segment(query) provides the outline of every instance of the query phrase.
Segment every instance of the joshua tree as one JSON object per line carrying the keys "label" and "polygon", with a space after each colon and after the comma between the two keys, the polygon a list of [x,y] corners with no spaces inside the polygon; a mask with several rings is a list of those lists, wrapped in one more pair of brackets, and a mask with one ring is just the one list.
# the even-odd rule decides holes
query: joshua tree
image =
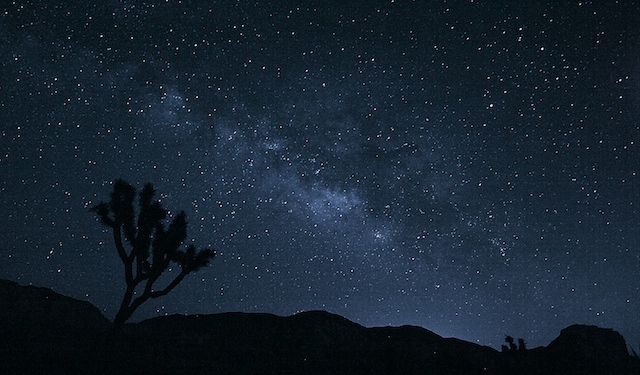
{"label": "joshua tree", "polygon": [[[114,327],[118,328],[124,324],[138,307],[148,300],[166,295],[182,281],[186,275],[207,265],[215,255],[215,251],[208,249],[197,251],[194,245],[189,245],[183,250],[179,249],[186,238],[187,223],[185,214],[182,210],[174,216],[166,230],[163,223],[168,213],[154,197],[155,191],[151,183],[146,184],[139,194],[139,211],[136,221],[134,205],[137,190],[124,180],[119,179],[114,182],[109,202],[101,202],[90,209],[98,215],[102,223],[112,229],[116,250],[124,266],[126,288],[121,305],[114,319]],[[181,270],[170,283],[162,289],[155,290],[153,285],[172,262],[177,263]],[[123,236],[130,249],[126,251]],[[140,291],[136,290],[140,284],[144,284]]]}

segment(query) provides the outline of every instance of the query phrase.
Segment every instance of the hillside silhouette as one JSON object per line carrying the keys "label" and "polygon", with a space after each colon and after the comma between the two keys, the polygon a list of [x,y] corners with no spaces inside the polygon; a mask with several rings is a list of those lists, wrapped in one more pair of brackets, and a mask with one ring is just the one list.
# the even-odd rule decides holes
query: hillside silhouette
{"label": "hillside silhouette", "polygon": [[576,324],[566,328],[548,346],[527,350],[501,352],[492,348],[452,338],[444,338],[426,329],[413,326],[366,328],[343,317],[323,311],[314,311],[283,317],[270,314],[240,313],[157,317],[137,323],[125,324],[121,330],[113,330],[113,325],[92,304],[58,294],[48,289],[31,286],[21,286],[12,281],[0,280],[0,374],[314,374],[623,374],[640,374],[640,360],[628,354],[624,338],[614,330]]}

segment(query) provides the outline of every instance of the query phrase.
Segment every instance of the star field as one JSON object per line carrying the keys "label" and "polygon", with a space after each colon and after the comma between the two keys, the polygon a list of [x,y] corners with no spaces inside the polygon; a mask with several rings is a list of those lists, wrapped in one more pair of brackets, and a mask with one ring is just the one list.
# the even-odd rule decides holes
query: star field
{"label": "star field", "polygon": [[415,324],[438,333],[497,347],[506,334],[525,338],[531,347],[548,344],[565,327],[576,322],[618,329],[631,344],[640,338],[640,235],[639,117],[640,94],[640,4],[630,1],[505,4],[491,1],[279,2],[255,1],[110,1],[96,3],[67,1],[16,1],[0,6],[0,172],[1,278],[45,287],[95,304],[112,320],[124,289],[122,267],[108,232],[88,209],[108,197],[113,179],[122,178],[139,187],[152,181],[166,209],[187,211],[190,238],[199,247],[214,247],[219,254],[209,267],[189,276],[167,297],[148,302],[133,315],[134,321],[162,314],[240,311],[285,314],[323,308],[367,326]]}

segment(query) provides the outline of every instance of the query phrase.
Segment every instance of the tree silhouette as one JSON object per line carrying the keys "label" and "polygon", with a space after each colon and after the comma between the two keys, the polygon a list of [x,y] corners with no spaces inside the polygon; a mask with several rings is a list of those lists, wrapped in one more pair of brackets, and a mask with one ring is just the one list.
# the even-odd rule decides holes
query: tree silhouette
{"label": "tree silhouette", "polygon": [[[151,183],[146,184],[139,194],[139,211],[136,221],[134,205],[137,190],[124,180],[119,179],[114,182],[109,202],[101,202],[90,209],[99,216],[102,223],[112,229],[116,250],[124,265],[126,288],[120,307],[114,319],[114,327],[118,328],[124,324],[138,307],[148,300],[166,295],[182,281],[186,275],[207,265],[215,255],[215,250],[206,249],[199,251],[192,245],[187,246],[185,250],[179,250],[187,235],[187,223],[184,211],[180,211],[172,220],[166,229],[163,222],[168,213],[154,197],[155,191]],[[160,290],[154,290],[153,285],[172,262],[177,263],[181,270],[170,283]],[[122,235],[131,249],[126,251]],[[144,283],[141,293],[138,293],[138,286]]]}

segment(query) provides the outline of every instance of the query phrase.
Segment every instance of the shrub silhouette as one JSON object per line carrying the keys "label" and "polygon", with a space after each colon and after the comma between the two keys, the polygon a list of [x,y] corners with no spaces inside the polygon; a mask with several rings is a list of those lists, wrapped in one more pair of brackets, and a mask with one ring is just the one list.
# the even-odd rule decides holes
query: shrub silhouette
{"label": "shrub silhouette", "polygon": [[[112,229],[116,250],[124,266],[126,289],[119,309],[114,320],[114,327],[118,328],[124,324],[138,307],[148,300],[166,295],[182,281],[186,275],[207,265],[215,255],[215,250],[207,249],[199,251],[192,245],[187,246],[185,250],[179,250],[187,235],[187,223],[184,211],[179,211],[166,229],[163,223],[168,213],[154,197],[155,191],[152,184],[147,183],[139,194],[139,211],[136,221],[134,205],[137,190],[124,180],[119,179],[114,182],[109,202],[101,202],[90,209],[99,216],[102,223]],[[154,290],[153,285],[172,262],[177,263],[181,270],[170,283],[160,290]],[[143,283],[142,292],[134,299],[139,285]],[[123,239],[123,235],[131,250],[126,251]]]}

